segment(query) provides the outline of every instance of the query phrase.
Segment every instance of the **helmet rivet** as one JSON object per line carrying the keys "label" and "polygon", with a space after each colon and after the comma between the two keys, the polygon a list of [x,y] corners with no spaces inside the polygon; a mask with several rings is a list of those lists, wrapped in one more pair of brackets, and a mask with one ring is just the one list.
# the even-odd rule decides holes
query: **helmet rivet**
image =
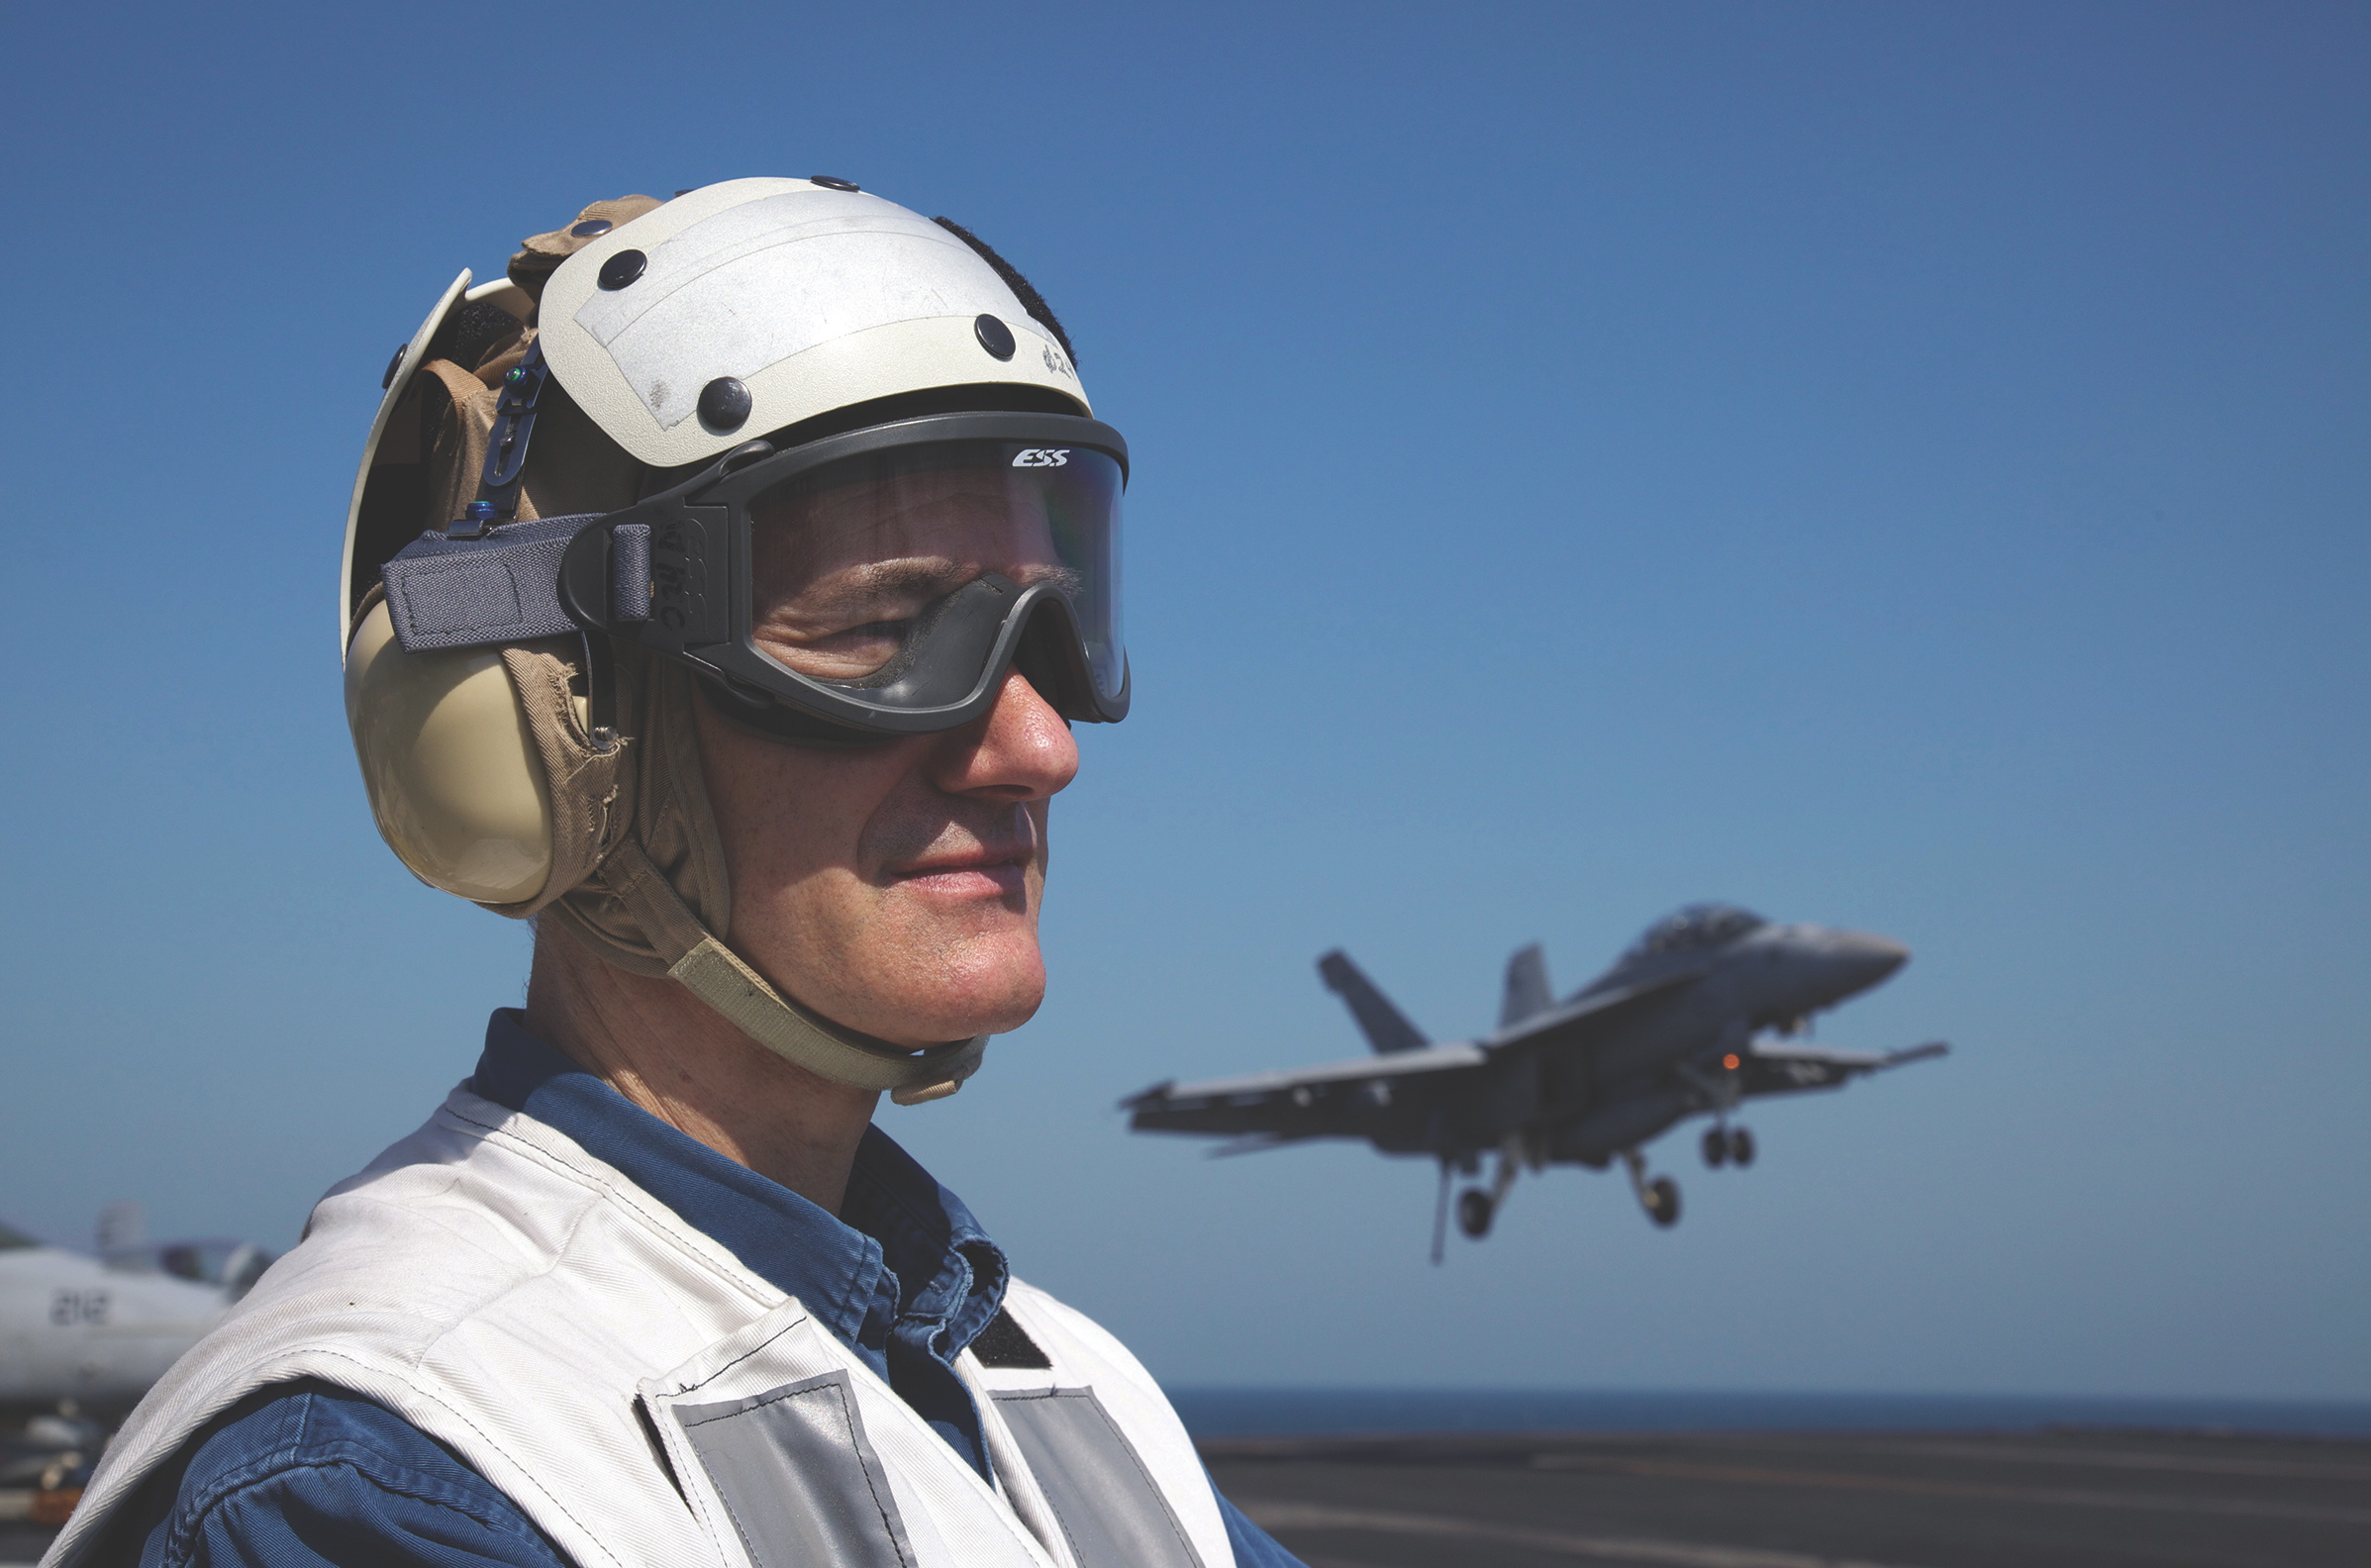
{"label": "helmet rivet", "polygon": [[607,291],[623,289],[637,280],[643,274],[647,258],[642,250],[629,248],[617,252],[609,257],[601,264],[597,279],[600,288]]}
{"label": "helmet rivet", "polygon": [[381,382],[382,390],[391,387],[396,373],[409,346],[408,343],[398,346],[388,363]]}
{"label": "helmet rivet", "polygon": [[827,175],[811,175],[810,183],[828,189],[846,192],[859,192],[861,187],[854,183],[838,177]]}
{"label": "helmet rivet", "polygon": [[703,424],[716,431],[733,431],[746,423],[752,408],[752,398],[746,386],[737,377],[725,376],[714,379],[703,388],[699,398],[697,411]]}
{"label": "helmet rivet", "polygon": [[463,517],[468,521],[479,522],[494,520],[498,515],[498,507],[492,502],[474,501],[466,504]]}
{"label": "helmet rivet", "polygon": [[991,314],[981,314],[974,320],[975,335],[983,349],[999,360],[1010,360],[1016,351],[1017,343],[1012,330],[999,318]]}
{"label": "helmet rivet", "polygon": [[569,230],[570,236],[578,238],[593,238],[606,233],[615,226],[611,221],[604,219],[591,219],[577,224]]}

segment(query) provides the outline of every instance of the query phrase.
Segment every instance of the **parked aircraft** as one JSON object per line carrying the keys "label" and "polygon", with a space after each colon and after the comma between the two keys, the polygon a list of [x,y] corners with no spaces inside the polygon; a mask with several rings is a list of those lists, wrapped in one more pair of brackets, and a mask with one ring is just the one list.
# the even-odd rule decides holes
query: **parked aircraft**
{"label": "parked aircraft", "polygon": [[0,1409],[27,1415],[59,1413],[93,1420],[122,1414],[256,1281],[273,1255],[250,1243],[220,1240],[178,1240],[150,1244],[142,1237],[138,1206],[118,1204],[101,1217],[97,1256],[49,1245],[0,1225]]}
{"label": "parked aircraft", "polygon": [[1432,1255],[1439,1261],[1453,1172],[1476,1177],[1485,1154],[1497,1155],[1491,1182],[1460,1193],[1455,1214],[1466,1236],[1484,1237],[1520,1171],[1564,1162],[1602,1169],[1621,1159],[1642,1209],[1658,1226],[1677,1223],[1681,1193],[1671,1176],[1649,1176],[1641,1147],[1689,1116],[1712,1116],[1702,1146],[1708,1166],[1750,1165],[1756,1152],[1751,1131],[1730,1120],[1744,1099],[1837,1087],[1853,1077],[1946,1052],[1943,1041],[1883,1053],[1794,1044],[1814,1014],[1878,985],[1908,961],[1908,949],[1884,937],[1806,925],[1779,925],[1733,905],[1694,904],[1655,924],[1601,976],[1559,1004],[1552,1000],[1542,949],[1535,943],[1515,953],[1508,966],[1499,1029],[1473,1041],[1433,1045],[1338,949],[1318,960],[1324,982],[1342,997],[1376,1053],[1353,1061],[1182,1085],[1166,1082],[1123,1101],[1136,1130],[1234,1135],[1218,1153],[1249,1152],[1324,1137],[1365,1139],[1383,1153],[1431,1155],[1441,1167]]}

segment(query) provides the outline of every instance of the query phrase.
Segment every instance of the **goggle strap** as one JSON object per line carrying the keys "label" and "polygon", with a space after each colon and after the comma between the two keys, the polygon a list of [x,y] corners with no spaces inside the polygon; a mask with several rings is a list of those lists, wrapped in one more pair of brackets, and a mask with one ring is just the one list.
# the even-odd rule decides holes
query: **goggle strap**
{"label": "goggle strap", "polygon": [[578,514],[500,525],[477,537],[456,537],[432,529],[383,565],[381,577],[397,641],[407,653],[497,644],[579,633],[580,627],[560,600],[558,580],[565,552],[576,534],[602,514]]}

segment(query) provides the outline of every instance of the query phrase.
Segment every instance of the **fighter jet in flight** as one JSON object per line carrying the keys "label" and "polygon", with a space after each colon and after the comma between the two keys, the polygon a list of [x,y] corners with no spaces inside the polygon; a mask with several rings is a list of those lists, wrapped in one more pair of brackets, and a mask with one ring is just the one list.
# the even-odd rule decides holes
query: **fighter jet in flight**
{"label": "fighter jet in flight", "polygon": [[1386,1154],[1432,1156],[1440,1166],[1432,1257],[1439,1262],[1453,1173],[1478,1177],[1485,1154],[1497,1155],[1492,1179],[1457,1196],[1458,1227],[1475,1240],[1485,1235],[1520,1171],[1565,1162],[1602,1170],[1622,1160],[1645,1215],[1664,1227],[1678,1221],[1681,1193],[1671,1176],[1649,1176],[1641,1147],[1686,1118],[1711,1116],[1701,1146],[1708,1166],[1752,1164],[1754,1137],[1731,1118],[1745,1099],[1838,1087],[1853,1077],[1946,1052],[1940,1040],[1890,1052],[1836,1050],[1797,1042],[1813,1016],[1882,982],[1908,961],[1908,949],[1884,937],[1806,925],[1779,925],[1733,905],[1692,905],[1656,923],[1602,975],[1560,1003],[1553,1001],[1541,947],[1525,946],[1509,962],[1498,1029],[1473,1041],[1434,1045],[1338,949],[1318,960],[1324,982],[1342,997],[1376,1053],[1353,1061],[1183,1085],[1168,1081],[1123,1101],[1135,1130],[1234,1135],[1218,1153],[1248,1152],[1326,1136],[1364,1139]]}

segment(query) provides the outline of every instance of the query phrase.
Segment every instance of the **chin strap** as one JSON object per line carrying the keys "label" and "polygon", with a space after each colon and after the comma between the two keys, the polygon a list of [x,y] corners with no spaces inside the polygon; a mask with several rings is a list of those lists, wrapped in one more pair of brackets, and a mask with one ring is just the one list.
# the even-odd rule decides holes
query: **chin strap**
{"label": "chin strap", "polygon": [[887,1090],[898,1105],[913,1105],[951,1095],[980,1067],[988,1035],[910,1050],[837,1024],[785,997],[702,925],[639,846],[629,838],[609,854],[600,873],[601,882],[629,907],[645,935],[669,962],[667,973],[711,1009],[778,1055],[831,1081],[862,1089]]}

